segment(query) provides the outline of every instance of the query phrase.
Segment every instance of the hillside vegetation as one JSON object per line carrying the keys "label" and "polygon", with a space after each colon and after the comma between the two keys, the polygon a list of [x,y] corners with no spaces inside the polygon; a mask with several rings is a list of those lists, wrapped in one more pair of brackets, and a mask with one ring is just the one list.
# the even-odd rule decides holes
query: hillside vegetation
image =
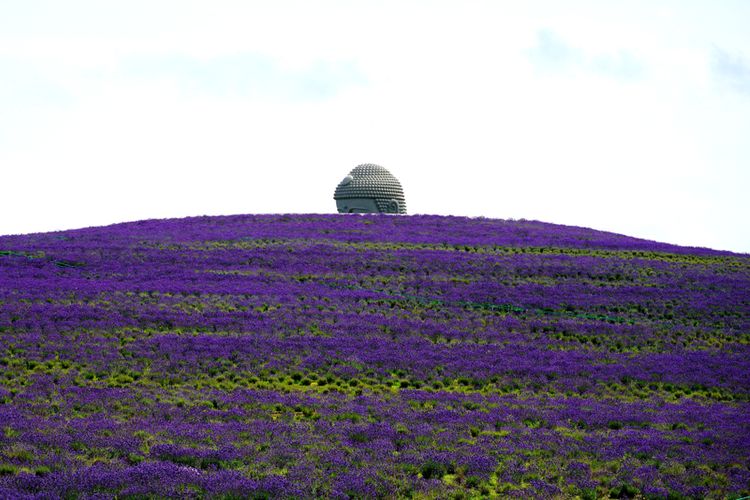
{"label": "hillside vegetation", "polygon": [[750,256],[674,246],[585,229],[534,222],[433,216],[372,215],[256,215],[147,221],[52,233],[0,237],[0,498],[8,498],[281,497],[426,497],[735,498],[750,494]]}

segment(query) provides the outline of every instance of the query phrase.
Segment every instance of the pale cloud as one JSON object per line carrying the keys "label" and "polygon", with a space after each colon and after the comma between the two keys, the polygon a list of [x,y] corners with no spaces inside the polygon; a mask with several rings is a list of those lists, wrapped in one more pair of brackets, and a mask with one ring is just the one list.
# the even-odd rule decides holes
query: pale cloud
{"label": "pale cloud", "polygon": [[538,32],[536,38],[536,45],[529,50],[529,58],[537,67],[543,70],[562,71],[569,70],[584,63],[584,57],[581,51],[569,46],[558,34],[551,30],[547,29],[543,29]]}
{"label": "pale cloud", "polygon": [[604,75],[612,77],[616,79],[625,81],[630,80],[637,80],[643,76],[645,69],[643,63],[631,53],[625,50],[621,50],[610,54],[600,54],[593,57],[590,64],[592,69]]}
{"label": "pale cloud", "polygon": [[601,52],[594,50],[585,50],[571,45],[555,31],[548,29],[542,29],[537,32],[535,44],[527,53],[530,60],[536,68],[544,72],[560,73],[577,72],[581,71],[601,75],[622,81],[636,80],[644,76],[644,63],[632,53],[624,48],[610,52]]}
{"label": "pale cloud", "polygon": [[299,100],[329,99],[346,87],[367,84],[367,79],[356,63],[320,60],[300,68],[287,68],[280,66],[276,59],[259,53],[239,53],[205,59],[174,54],[155,57],[146,55],[130,56],[123,61],[121,68],[123,78],[135,78],[143,81],[167,79],[174,82],[188,92],[194,91],[228,97],[273,98]]}
{"label": "pale cloud", "polygon": [[742,54],[738,53],[733,54],[718,47],[714,46],[711,52],[711,62],[710,66],[713,75],[722,86],[741,93],[750,94],[750,59],[746,59]]}
{"label": "pale cloud", "polygon": [[0,58],[0,108],[7,113],[11,109],[25,109],[30,107],[63,106],[70,103],[73,97],[67,89],[34,65],[22,60],[6,58]]}

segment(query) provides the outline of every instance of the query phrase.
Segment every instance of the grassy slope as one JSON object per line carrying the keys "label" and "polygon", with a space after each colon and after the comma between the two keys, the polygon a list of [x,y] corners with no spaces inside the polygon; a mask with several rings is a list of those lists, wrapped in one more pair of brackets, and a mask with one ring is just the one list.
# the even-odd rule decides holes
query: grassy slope
{"label": "grassy slope", "polygon": [[54,233],[0,237],[0,366],[0,422],[0,493],[88,491],[212,495],[254,491],[271,495],[531,495],[535,496],[740,495],[750,490],[748,401],[750,397],[750,256],[674,246],[590,230],[534,222],[428,216],[267,215],[148,221]]}

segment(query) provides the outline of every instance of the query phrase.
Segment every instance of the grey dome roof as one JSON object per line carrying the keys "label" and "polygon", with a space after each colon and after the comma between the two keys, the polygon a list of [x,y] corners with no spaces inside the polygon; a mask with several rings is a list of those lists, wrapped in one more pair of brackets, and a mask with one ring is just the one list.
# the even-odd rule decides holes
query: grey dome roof
{"label": "grey dome roof", "polygon": [[359,198],[368,198],[375,199],[378,209],[382,212],[393,212],[389,208],[389,202],[395,199],[398,203],[398,213],[405,214],[406,210],[405,198],[401,184],[388,170],[379,165],[367,163],[359,165],[352,170],[339,184],[336,189],[334,195],[335,200]]}

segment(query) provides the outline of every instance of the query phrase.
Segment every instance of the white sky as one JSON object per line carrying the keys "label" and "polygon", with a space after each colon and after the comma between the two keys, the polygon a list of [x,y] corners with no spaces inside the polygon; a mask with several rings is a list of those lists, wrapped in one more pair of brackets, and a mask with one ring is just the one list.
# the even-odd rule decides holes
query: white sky
{"label": "white sky", "polygon": [[539,220],[595,228],[666,242],[750,252],[750,1],[509,1],[491,0],[193,1],[181,0],[75,1],[0,0],[0,234],[48,231],[142,219],[238,213],[335,213],[333,192],[338,182],[358,163],[377,163],[389,169],[403,184],[409,212]]}

